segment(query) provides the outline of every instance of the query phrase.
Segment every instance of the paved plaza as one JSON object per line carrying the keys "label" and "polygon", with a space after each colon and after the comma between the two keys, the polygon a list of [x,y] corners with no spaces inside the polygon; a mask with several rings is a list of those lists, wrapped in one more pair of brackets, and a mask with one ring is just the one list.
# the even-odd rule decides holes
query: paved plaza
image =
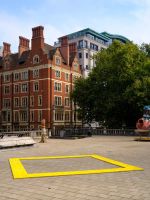
{"label": "paved plaza", "polygon": [[[38,143],[32,147],[24,147],[0,150],[0,200],[76,200],[150,200],[150,142],[136,142],[133,137],[103,136],[93,136],[92,138],[88,138],[72,140],[56,139],[49,139],[47,143]],[[133,165],[144,169],[144,171],[134,171],[96,174],[66,176],[46,177],[36,178],[14,179],[11,170],[9,163],[9,158],[41,157],[52,156],[62,156],[87,155],[89,154],[96,154],[105,157],[131,165]],[[77,158],[33,160],[22,160],[22,164],[28,173],[36,173],[81,170],[102,169],[113,168],[117,166],[101,161],[95,160],[86,156],[85,158]]]}

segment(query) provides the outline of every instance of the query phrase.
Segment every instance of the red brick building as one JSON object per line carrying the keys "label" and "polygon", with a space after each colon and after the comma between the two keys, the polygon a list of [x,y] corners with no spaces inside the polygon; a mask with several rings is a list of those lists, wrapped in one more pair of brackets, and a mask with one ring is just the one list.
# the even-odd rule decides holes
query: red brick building
{"label": "red brick building", "polygon": [[19,36],[19,45],[17,53],[11,53],[10,44],[6,43],[3,43],[3,50],[2,55],[0,58],[0,128],[7,130],[5,131],[14,130],[39,129],[41,124],[41,119],[46,119],[46,127],[53,129],[77,125],[81,125],[81,121],[78,121],[75,109],[73,104],[70,100],[70,93],[73,88],[74,80],[82,75],[76,54],[77,51],[75,43],[69,44],[68,43],[67,37],[61,37],[61,47],[57,48],[47,44],[44,41],[44,27],[40,26],[32,28],[31,50],[29,46],[29,40],[23,37]]}

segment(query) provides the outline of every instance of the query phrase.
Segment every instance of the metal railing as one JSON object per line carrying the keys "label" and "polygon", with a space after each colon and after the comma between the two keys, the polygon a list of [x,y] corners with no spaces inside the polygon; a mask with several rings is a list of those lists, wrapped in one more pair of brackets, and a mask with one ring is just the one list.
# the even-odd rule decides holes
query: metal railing
{"label": "metal railing", "polygon": [[10,131],[8,132],[0,130],[0,139],[1,139],[6,136],[19,136],[17,137],[29,136],[35,138],[36,137],[40,137],[41,135],[41,130],[35,130],[29,131],[31,130],[25,131]]}
{"label": "metal railing", "polygon": [[80,137],[85,136],[83,137],[94,135],[112,136],[135,136],[139,134],[135,132],[134,129],[100,129],[84,128],[73,128],[71,129],[62,129],[64,130],[57,129],[53,130],[51,134],[52,137],[58,137],[56,138],[63,137],[73,137],[78,136]]}

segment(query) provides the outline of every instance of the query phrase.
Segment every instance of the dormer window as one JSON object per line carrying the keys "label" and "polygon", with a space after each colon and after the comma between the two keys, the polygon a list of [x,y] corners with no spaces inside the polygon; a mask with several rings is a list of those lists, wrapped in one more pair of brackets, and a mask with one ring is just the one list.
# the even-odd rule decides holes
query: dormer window
{"label": "dormer window", "polygon": [[74,63],[73,67],[74,65],[74,70],[77,70],[78,69],[78,65],[79,64],[75,63]]}
{"label": "dormer window", "polygon": [[38,64],[40,60],[39,61],[39,56],[37,55],[36,54],[33,58],[33,64]]}
{"label": "dormer window", "polygon": [[56,65],[60,65],[61,63],[61,59],[58,57],[56,57]]}

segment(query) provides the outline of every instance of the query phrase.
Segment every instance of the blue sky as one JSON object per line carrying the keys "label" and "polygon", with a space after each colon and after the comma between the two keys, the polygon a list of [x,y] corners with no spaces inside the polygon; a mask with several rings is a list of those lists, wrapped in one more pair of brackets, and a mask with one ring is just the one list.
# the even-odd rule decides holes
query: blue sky
{"label": "blue sky", "polygon": [[44,32],[45,38],[45,42],[53,45],[54,41],[59,37],[63,35],[71,33],[88,27],[98,32],[106,31],[110,33],[122,35],[139,44],[143,42],[150,43],[150,0],[74,0],[76,1],[70,0],[0,0],[0,46],[2,45],[3,41],[11,43],[11,47],[12,51],[17,51],[18,43],[18,37],[23,36],[31,39],[31,28],[42,24],[45,28]]}

